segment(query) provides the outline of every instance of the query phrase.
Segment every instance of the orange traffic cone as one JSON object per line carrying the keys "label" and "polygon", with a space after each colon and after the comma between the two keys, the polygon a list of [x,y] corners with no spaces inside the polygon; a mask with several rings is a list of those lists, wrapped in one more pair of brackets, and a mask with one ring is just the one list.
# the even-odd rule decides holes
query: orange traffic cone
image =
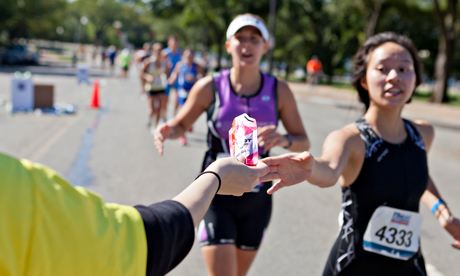
{"label": "orange traffic cone", "polygon": [[90,105],[91,108],[96,108],[98,109],[100,107],[99,102],[99,84],[98,80],[95,80],[93,86],[93,90],[92,97]]}

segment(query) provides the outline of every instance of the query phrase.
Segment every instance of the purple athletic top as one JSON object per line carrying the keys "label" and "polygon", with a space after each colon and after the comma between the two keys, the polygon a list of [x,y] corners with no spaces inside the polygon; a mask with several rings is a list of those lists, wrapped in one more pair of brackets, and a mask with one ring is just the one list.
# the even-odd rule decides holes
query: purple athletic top
{"label": "purple athletic top", "polygon": [[[208,145],[211,151],[217,152],[224,152],[228,153],[228,132],[231,127],[233,119],[237,116],[243,113],[247,113],[251,117],[256,119],[258,127],[269,125],[278,125],[277,90],[277,79],[269,74],[261,73],[262,77],[260,88],[254,95],[248,96],[244,96],[236,94],[231,86],[229,70],[224,70],[213,77],[215,94],[215,100],[214,104],[208,111],[208,123],[209,133],[212,137],[208,141]],[[218,145],[216,145],[216,140],[220,140]],[[262,152],[260,148],[258,152]]]}

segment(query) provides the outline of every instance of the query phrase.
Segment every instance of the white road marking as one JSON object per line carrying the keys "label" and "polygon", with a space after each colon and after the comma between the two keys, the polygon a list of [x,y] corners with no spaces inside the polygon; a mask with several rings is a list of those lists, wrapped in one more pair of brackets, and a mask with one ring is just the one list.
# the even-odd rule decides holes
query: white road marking
{"label": "white road marking", "polygon": [[437,269],[434,265],[427,263],[426,265],[427,275],[430,276],[444,276],[444,274],[443,274],[438,270]]}

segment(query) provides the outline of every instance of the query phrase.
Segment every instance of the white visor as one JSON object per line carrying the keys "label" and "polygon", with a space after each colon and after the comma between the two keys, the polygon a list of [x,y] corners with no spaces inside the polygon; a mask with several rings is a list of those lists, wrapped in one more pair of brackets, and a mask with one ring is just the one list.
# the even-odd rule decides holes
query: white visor
{"label": "white visor", "polygon": [[237,32],[242,28],[246,26],[252,26],[258,29],[262,35],[263,39],[266,41],[270,40],[269,39],[269,33],[264,23],[260,20],[250,15],[242,15],[244,16],[239,16],[232,21],[229,26],[227,30],[226,35],[227,40],[233,36]]}

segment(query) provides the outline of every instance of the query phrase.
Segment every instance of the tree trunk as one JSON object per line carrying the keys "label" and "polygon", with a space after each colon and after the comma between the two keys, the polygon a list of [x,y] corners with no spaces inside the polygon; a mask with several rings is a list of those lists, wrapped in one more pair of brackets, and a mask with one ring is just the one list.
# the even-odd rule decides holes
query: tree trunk
{"label": "tree trunk", "polygon": [[366,38],[368,38],[375,34],[375,30],[378,23],[382,8],[383,4],[386,0],[376,0],[375,2],[373,1],[374,6],[369,17],[367,26],[366,27]]}
{"label": "tree trunk", "polygon": [[444,103],[449,101],[448,92],[448,81],[454,58],[455,41],[456,35],[455,28],[457,16],[457,12],[458,0],[449,0],[447,8],[444,12],[441,9],[438,0],[433,0],[434,8],[437,17],[439,21],[440,30],[439,43],[439,47],[435,67],[435,87],[430,101],[438,103]]}
{"label": "tree trunk", "polygon": [[270,75],[273,71],[273,53],[275,46],[276,41],[275,40],[276,19],[276,7],[277,1],[275,0],[270,0],[269,11],[269,30],[271,38],[270,39],[273,44],[270,48],[267,57],[269,65],[268,73],[269,71]]}
{"label": "tree trunk", "polygon": [[218,45],[217,62],[217,66],[216,71],[220,71],[222,69],[221,62],[222,57],[223,53],[223,47],[221,43]]}
{"label": "tree trunk", "polygon": [[289,64],[289,61],[286,65],[285,72],[285,76],[284,78],[286,82],[289,81],[290,68],[291,68]]}
{"label": "tree trunk", "polygon": [[440,103],[448,101],[447,93],[448,71],[448,64],[447,51],[448,53],[447,46],[447,41],[443,38],[439,38],[439,44],[438,53],[436,58],[435,69],[435,83],[434,90],[431,97],[431,102]]}

